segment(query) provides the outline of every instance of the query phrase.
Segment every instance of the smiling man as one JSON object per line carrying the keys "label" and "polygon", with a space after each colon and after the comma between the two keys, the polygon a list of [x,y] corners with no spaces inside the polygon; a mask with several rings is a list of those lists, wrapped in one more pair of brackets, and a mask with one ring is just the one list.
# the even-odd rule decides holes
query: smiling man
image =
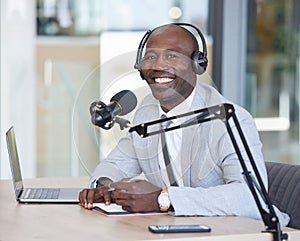
{"label": "smiling man", "polygon": [[[192,68],[191,59],[193,53],[199,49],[197,42],[192,34],[185,29],[175,25],[168,25],[157,29],[150,35],[146,47],[146,51],[142,61],[142,74],[149,85],[155,98],[160,102],[162,109],[166,112],[183,102],[192,92],[196,83],[196,75]],[[177,34],[180,29],[181,34]]]}
{"label": "smiling man", "polygon": [[[91,177],[91,188],[82,190],[79,196],[80,204],[89,210],[94,202],[104,202],[108,205],[112,202],[119,204],[125,210],[132,212],[167,211],[173,215],[200,215],[204,216],[225,215],[233,215],[244,216],[260,220],[260,214],[242,173],[240,164],[224,124],[220,121],[212,121],[168,132],[163,135],[154,135],[143,139],[136,133],[128,133],[118,144],[106,158],[99,163]],[[211,86],[197,82],[197,74],[204,72],[206,67],[205,56],[200,52],[196,37],[182,24],[168,24],[159,27],[148,33],[142,39],[138,53],[136,66],[140,72],[141,78],[146,80],[153,94],[144,98],[135,114],[133,125],[159,119],[162,115],[169,116],[181,114],[226,102],[231,103]],[[267,176],[262,151],[262,145],[253,119],[249,113],[238,105],[234,105],[238,118],[257,166],[267,188]],[[276,209],[281,225],[287,225],[290,217]],[[245,160],[248,170],[253,171],[245,154]],[[136,179],[140,174],[144,174],[145,180]],[[169,125],[179,125],[180,121],[176,120]],[[236,132],[234,124],[230,123],[232,129]],[[240,146],[243,156],[245,151]],[[145,53],[141,54],[145,45]],[[189,121],[188,117],[181,121]],[[169,159],[170,165],[165,161]]]}

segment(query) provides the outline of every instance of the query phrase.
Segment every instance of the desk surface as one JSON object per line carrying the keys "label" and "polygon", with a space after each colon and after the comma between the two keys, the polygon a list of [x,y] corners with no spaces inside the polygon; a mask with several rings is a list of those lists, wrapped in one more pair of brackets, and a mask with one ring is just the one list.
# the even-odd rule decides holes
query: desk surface
{"label": "desk surface", "polygon": [[[121,216],[107,217],[99,214],[94,211],[86,210],[75,204],[19,204],[15,201],[12,180],[0,180],[0,241],[40,240],[61,240],[65,241],[70,240],[74,241],[79,240],[103,240],[107,241],[114,240],[171,240],[218,240],[222,241],[247,240],[272,240],[272,235],[268,233],[262,233],[264,226],[262,222],[241,217],[174,217],[166,215],[152,216]],[[211,233],[165,234],[154,234],[148,231],[148,225],[162,225],[171,224],[204,224],[209,226],[213,229]],[[39,186],[50,187],[56,186],[71,187],[85,187],[88,182],[88,177],[78,177],[74,178],[43,178],[24,181],[24,187],[35,187]],[[289,240],[300,240],[300,231],[286,228],[282,229],[289,233]]]}

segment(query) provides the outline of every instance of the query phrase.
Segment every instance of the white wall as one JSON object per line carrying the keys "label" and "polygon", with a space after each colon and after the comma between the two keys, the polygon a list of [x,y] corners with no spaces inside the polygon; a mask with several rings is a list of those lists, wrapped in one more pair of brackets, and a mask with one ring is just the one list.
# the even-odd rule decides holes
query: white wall
{"label": "white wall", "polygon": [[1,86],[1,96],[0,102],[1,106],[0,119],[0,131],[1,136],[0,140],[1,148],[0,173],[0,178],[11,178],[11,175],[5,138],[5,133],[12,124],[15,128],[15,132],[17,136],[17,142],[23,175],[26,178],[35,176],[35,82],[34,57],[35,35],[35,20],[36,0],[1,0]]}

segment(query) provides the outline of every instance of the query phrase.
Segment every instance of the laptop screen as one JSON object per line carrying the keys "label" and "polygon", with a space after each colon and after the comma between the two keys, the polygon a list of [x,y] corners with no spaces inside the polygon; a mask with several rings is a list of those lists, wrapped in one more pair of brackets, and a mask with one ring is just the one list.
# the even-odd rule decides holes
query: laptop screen
{"label": "laptop screen", "polygon": [[18,198],[23,189],[23,185],[19,160],[17,149],[16,141],[13,127],[12,127],[7,131],[6,136],[7,146],[8,150],[11,167],[12,175],[16,197]]}

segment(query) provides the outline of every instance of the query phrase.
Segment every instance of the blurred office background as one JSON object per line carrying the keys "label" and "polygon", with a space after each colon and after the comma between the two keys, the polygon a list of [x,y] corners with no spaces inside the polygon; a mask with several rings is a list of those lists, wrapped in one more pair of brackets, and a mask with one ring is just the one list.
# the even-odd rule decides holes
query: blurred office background
{"label": "blurred office background", "polygon": [[90,103],[101,98],[106,104],[117,91],[124,89],[131,89],[141,98],[148,90],[144,82],[140,80],[137,72],[133,70],[136,49],[145,31],[168,22],[189,22],[201,29],[206,39],[209,52],[209,69],[198,81],[208,81],[229,99],[245,107],[255,118],[263,144],[263,151],[266,161],[300,164],[299,126],[300,36],[300,2],[296,0],[163,0],[14,0],[1,0],[1,47],[0,118],[1,142],[0,178],[11,178],[5,139],[5,133],[11,125],[15,126],[19,156],[24,177],[61,176],[89,175],[99,161],[126,131],[121,131],[116,124],[110,131],[101,130],[90,123],[89,107]]}

